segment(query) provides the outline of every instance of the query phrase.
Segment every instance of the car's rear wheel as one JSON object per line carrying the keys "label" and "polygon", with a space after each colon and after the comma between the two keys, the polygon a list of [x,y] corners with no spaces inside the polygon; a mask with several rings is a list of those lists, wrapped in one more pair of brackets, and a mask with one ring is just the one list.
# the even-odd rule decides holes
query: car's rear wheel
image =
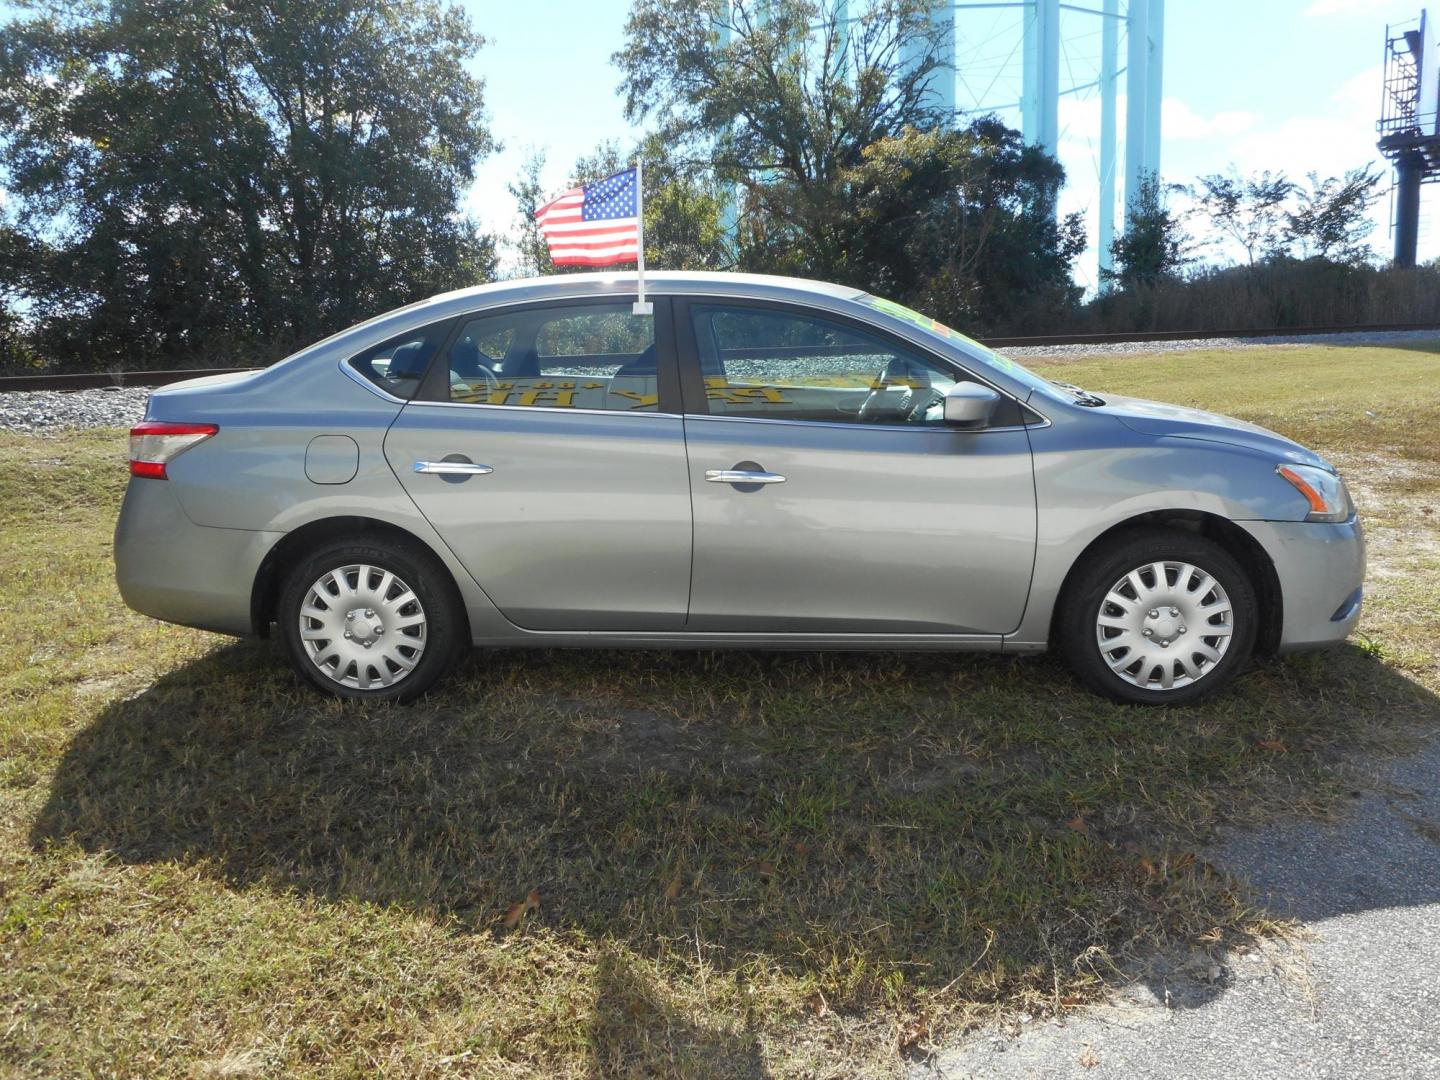
{"label": "car's rear wheel", "polygon": [[427,691],[448,671],[465,644],[465,622],[462,604],[445,572],[429,553],[385,537],[361,541],[336,541],[319,548],[291,570],[281,588],[277,619],[291,663],[305,680],[323,692],[351,699],[410,701]]}
{"label": "car's rear wheel", "polygon": [[1147,704],[1184,704],[1210,696],[1231,682],[1249,659],[1256,636],[1259,613],[1253,585],[1244,569],[1224,548],[1200,535],[1170,530],[1143,530],[1127,535],[1115,545],[1093,553],[1077,570],[1063,597],[1058,626],[1060,648],[1077,675],[1092,688],[1117,701]]}

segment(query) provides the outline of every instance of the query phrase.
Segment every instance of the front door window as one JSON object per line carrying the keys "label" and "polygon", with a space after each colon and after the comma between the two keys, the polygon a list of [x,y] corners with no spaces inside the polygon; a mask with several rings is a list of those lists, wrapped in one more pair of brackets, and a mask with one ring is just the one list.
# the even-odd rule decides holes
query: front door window
{"label": "front door window", "polygon": [[690,307],[704,389],[706,411],[711,415],[815,422],[921,426],[942,425],[945,393],[968,375],[944,361],[848,323],[790,309],[698,303]]}

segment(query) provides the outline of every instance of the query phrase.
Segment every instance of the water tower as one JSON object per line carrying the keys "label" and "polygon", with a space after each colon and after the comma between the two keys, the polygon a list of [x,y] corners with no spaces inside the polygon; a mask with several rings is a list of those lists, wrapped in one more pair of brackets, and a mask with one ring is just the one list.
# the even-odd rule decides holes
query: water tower
{"label": "water tower", "polygon": [[[915,42],[916,50],[932,48],[929,37],[939,41],[941,65],[929,80],[928,91],[957,124],[992,113],[1022,132],[1027,142],[1060,157],[1067,169],[1066,196],[1085,210],[1096,224],[1098,286],[1110,265],[1117,213],[1135,194],[1143,177],[1160,173],[1164,0],[932,0],[927,9],[934,35]],[[1098,131],[1084,138],[1085,150],[1078,160],[1065,152],[1072,118],[1091,103],[1098,110]],[[820,0],[841,27],[849,26],[870,0]],[[758,20],[766,18],[765,0],[751,0]],[[727,211],[728,229],[736,230],[734,203]],[[719,33],[722,45],[730,40],[728,24]],[[1125,105],[1122,126],[1120,104],[1122,86]],[[734,0],[712,0],[723,9]]]}
{"label": "water tower", "polygon": [[[1098,270],[1110,269],[1117,210],[1129,203],[1145,175],[1160,176],[1164,0],[1013,0],[1009,2],[938,0],[929,10],[948,66],[937,73],[931,87],[940,105],[952,110],[957,123],[991,112],[1020,128],[1027,142],[1060,157],[1069,125],[1066,114],[1077,115],[1087,102],[1098,102],[1098,139],[1087,135],[1085,161],[1067,160],[1067,188],[1097,219]],[[1124,119],[1119,119],[1123,78]],[[1120,180],[1123,147],[1123,202]]]}
{"label": "water tower", "polygon": [[1395,266],[1412,268],[1416,262],[1422,185],[1440,179],[1440,28],[1423,9],[1417,23],[1387,26],[1381,117],[1377,126],[1381,136],[1378,147],[1395,169],[1393,232]]}

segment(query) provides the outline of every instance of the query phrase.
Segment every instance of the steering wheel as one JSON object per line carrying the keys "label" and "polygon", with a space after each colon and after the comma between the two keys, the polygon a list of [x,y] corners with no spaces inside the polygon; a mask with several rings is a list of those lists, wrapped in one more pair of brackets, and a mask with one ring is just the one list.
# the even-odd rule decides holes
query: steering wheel
{"label": "steering wheel", "polygon": [[886,399],[888,394],[900,384],[890,381],[891,362],[887,362],[872,381],[868,395],[858,410],[857,416],[861,422],[882,423],[887,421],[905,423],[924,418],[925,413],[938,402],[943,401],[943,396],[928,385],[918,387],[908,380],[904,383],[905,391],[892,406]]}
{"label": "steering wheel", "polygon": [[919,391],[912,391],[912,397],[916,401],[909,408],[905,419],[910,422],[924,422],[930,409],[938,404],[942,405],[946,397],[932,387],[927,387]]}
{"label": "steering wheel", "polygon": [[890,388],[888,377],[891,362],[887,360],[870,382],[868,394],[856,412],[860,422],[870,423],[883,422],[887,410],[883,408],[887,392]]}

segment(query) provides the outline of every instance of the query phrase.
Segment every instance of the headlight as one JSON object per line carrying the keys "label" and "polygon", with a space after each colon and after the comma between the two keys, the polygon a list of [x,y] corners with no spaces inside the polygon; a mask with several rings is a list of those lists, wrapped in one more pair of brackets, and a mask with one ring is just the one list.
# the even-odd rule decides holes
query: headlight
{"label": "headlight", "polygon": [[1309,511],[1305,520],[1317,522],[1344,522],[1354,513],[1354,507],[1345,484],[1337,474],[1315,466],[1285,464],[1277,466],[1275,471],[1293,486],[1309,503]]}

